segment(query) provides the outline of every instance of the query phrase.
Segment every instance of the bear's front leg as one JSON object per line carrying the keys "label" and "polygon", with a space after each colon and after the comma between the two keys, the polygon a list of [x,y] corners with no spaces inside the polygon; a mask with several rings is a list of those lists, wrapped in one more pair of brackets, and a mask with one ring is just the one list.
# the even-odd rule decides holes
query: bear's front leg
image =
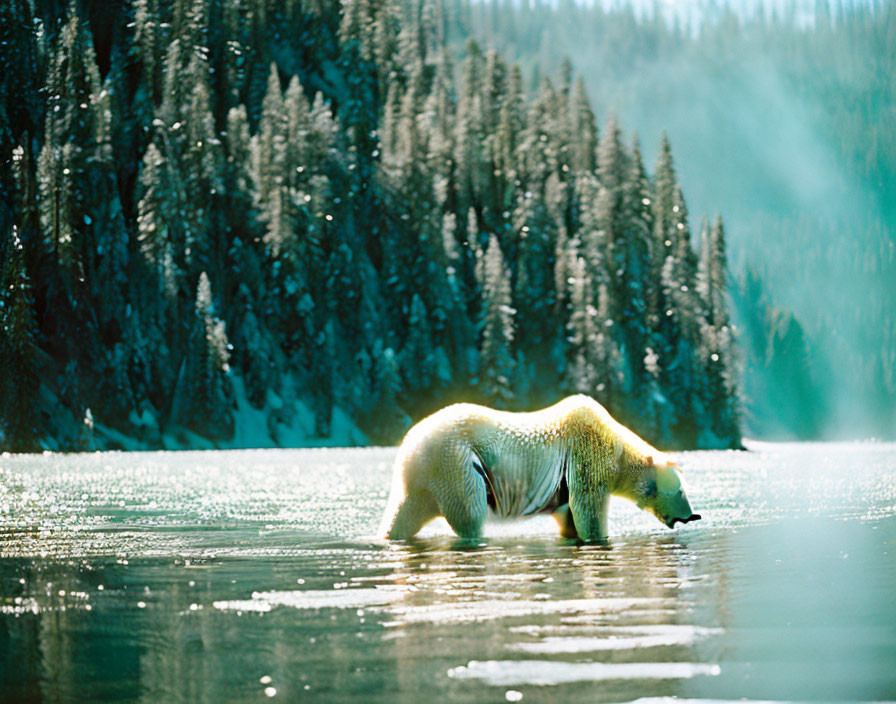
{"label": "bear's front leg", "polygon": [[572,539],[578,538],[571,511],[568,503],[564,503],[555,510],[552,515],[557,522],[560,529],[560,534],[563,538]]}
{"label": "bear's front leg", "polygon": [[576,495],[571,486],[569,505],[576,533],[580,539],[586,542],[604,540],[608,537],[608,524],[609,492],[599,492],[588,493],[584,495]]}

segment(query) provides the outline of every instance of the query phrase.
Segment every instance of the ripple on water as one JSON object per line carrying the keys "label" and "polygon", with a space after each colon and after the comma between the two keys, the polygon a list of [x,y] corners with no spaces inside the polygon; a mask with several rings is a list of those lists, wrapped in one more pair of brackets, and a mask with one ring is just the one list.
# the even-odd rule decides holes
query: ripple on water
{"label": "ripple on water", "polygon": [[515,598],[497,599],[482,599],[443,603],[416,605],[396,604],[388,611],[393,620],[386,625],[403,625],[417,623],[466,623],[525,617],[543,617],[555,614],[584,614],[595,615],[626,611],[632,608],[661,607],[666,600],[659,598],[605,598],[596,597],[583,599],[550,599],[536,600]]}
{"label": "ripple on water", "polygon": [[602,663],[595,662],[575,663],[556,661],[534,660],[477,661],[473,660],[466,665],[450,669],[447,674],[454,679],[477,679],[493,686],[526,685],[549,686],[582,681],[687,679],[699,676],[717,676],[722,671],[718,665],[692,662]]}
{"label": "ripple on water", "polygon": [[266,612],[277,606],[289,607],[300,610],[329,608],[344,609],[353,609],[388,604],[402,598],[404,589],[382,587],[369,589],[365,588],[322,590],[298,590],[255,592],[250,600],[215,601],[212,606],[222,611],[249,611]]}
{"label": "ripple on water", "polygon": [[[533,600],[514,598],[512,594],[505,594],[503,598],[477,599],[415,605],[401,603],[413,588],[399,585],[378,585],[374,588],[355,588],[324,590],[297,590],[254,592],[250,600],[223,600],[214,602],[212,606],[222,611],[245,611],[266,612],[279,606],[301,610],[330,608],[345,609],[372,607],[373,612],[385,612],[392,620],[384,622],[385,627],[419,623],[434,623],[455,624],[524,617],[541,617],[554,614],[572,615],[585,614],[592,616],[629,610],[661,607],[672,600],[657,598],[618,598],[550,599]],[[671,632],[652,637],[672,639]]]}
{"label": "ripple on water", "polygon": [[667,624],[669,625],[646,625],[626,627],[615,627],[605,626],[598,629],[591,627],[590,632],[597,630],[604,635],[596,636],[569,635],[563,636],[548,636],[534,642],[521,642],[508,645],[509,649],[534,654],[582,653],[613,650],[626,650],[678,646],[690,646],[708,636],[722,634],[723,628],[708,628],[686,625]]}

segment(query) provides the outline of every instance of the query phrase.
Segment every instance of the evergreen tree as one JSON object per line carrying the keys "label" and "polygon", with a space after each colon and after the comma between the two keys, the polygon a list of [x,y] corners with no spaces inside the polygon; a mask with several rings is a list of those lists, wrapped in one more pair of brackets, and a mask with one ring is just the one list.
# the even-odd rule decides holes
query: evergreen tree
{"label": "evergreen tree", "polygon": [[467,47],[459,93],[454,141],[455,147],[454,161],[458,212],[464,212],[471,207],[476,208],[480,213],[482,205],[479,195],[484,193],[491,175],[491,167],[486,149],[487,139],[485,107],[483,103],[482,84],[484,67],[481,51],[477,44],[471,40]]}
{"label": "evergreen tree", "polygon": [[188,205],[184,210],[187,217],[186,245],[185,254],[191,271],[211,270],[222,284],[227,278],[222,258],[229,245],[220,239],[227,229],[221,226],[217,206],[223,193],[222,174],[223,154],[216,130],[212,108],[209,82],[210,78],[208,59],[197,46],[191,55],[186,74],[190,82],[189,101],[185,107],[179,152],[183,161],[182,173]]}
{"label": "evergreen tree", "polygon": [[[164,292],[170,301],[176,297],[180,274],[174,261],[172,236],[169,231],[170,214],[175,198],[171,192],[170,186],[171,178],[166,161],[154,144],[150,143],[143,160],[143,167],[140,173],[140,187],[142,194],[138,205],[137,236],[141,252],[156,279],[155,291]],[[165,306],[161,310],[153,311],[158,319],[164,312]],[[154,297],[147,300],[147,305],[153,305]]]}
{"label": "evergreen tree", "polygon": [[315,423],[314,430],[314,436],[321,438],[329,437],[330,433],[334,401],[333,356],[333,333],[332,326],[328,323],[313,333],[310,349],[310,356],[311,360],[309,372],[310,381],[311,403]]}
{"label": "evergreen tree", "polygon": [[619,278],[619,288],[620,308],[618,313],[624,356],[625,375],[629,392],[625,403],[629,417],[640,418],[647,382],[644,365],[644,352],[648,344],[648,335],[651,323],[649,316],[651,298],[658,283],[650,279],[651,266],[650,257],[652,228],[651,191],[650,184],[644,168],[637,136],[634,139],[624,186],[624,234],[622,248],[622,271]]}
{"label": "evergreen tree", "polygon": [[201,272],[196,293],[193,326],[188,352],[182,366],[173,412],[175,422],[211,439],[226,439],[233,435],[233,417],[230,412],[232,393],[230,386],[229,371],[230,348],[225,331],[225,324],[215,313],[210,280],[205,272]]}
{"label": "evergreen tree", "polygon": [[259,132],[253,139],[252,152],[253,170],[259,202],[268,202],[284,169],[282,162],[284,154],[283,142],[285,138],[283,120],[283,102],[279,76],[276,65],[272,63],[270,67],[267,88],[262,105]]}
{"label": "evergreen tree", "polygon": [[[669,140],[664,130],[661,137],[661,141],[654,173],[654,188],[651,200],[653,213],[654,229],[651,250],[651,278],[655,281],[660,281],[663,268],[667,258],[672,252],[673,243],[678,240],[674,221],[675,194],[677,183]],[[659,297],[653,302],[654,308],[651,312],[656,323],[665,314],[664,301]]]}
{"label": "evergreen tree", "polygon": [[660,283],[653,300],[651,347],[657,359],[661,392],[674,413],[668,432],[670,439],[679,432],[691,446],[695,439],[691,357],[693,353],[695,312],[692,306],[693,299],[690,290],[694,285],[691,277],[692,256],[687,218],[676,177],[668,137],[663,133],[657,162],[653,196],[654,230],[651,257],[651,272]]}
{"label": "evergreen tree", "polygon": [[568,206],[568,188],[556,172],[550,174],[543,186],[543,197],[537,198],[531,190],[519,194],[512,222],[517,237],[510,240],[510,260],[515,262],[515,280],[513,286],[514,307],[520,311],[518,322],[520,347],[525,355],[537,363],[547,361],[552,341],[563,334],[563,319],[557,320],[554,314],[557,296],[555,288],[555,268],[553,257],[557,248],[558,232],[566,233],[565,213]]}
{"label": "evergreen tree", "polygon": [[598,134],[594,114],[591,109],[586,93],[583,79],[579,76],[575,82],[570,104],[569,116],[570,124],[569,132],[572,138],[571,143],[571,166],[574,172],[578,173],[585,172],[592,173],[596,166],[596,151],[598,140]]}
{"label": "evergreen tree", "polygon": [[[174,220],[171,216],[176,203],[176,195],[171,186],[173,178],[167,162],[153,143],[149,143],[139,175],[139,196],[137,222],[137,240],[145,267],[146,276],[140,277],[131,285],[138,302],[134,320],[125,330],[135,360],[139,360],[135,374],[138,387],[145,387],[147,395],[165,405],[174,384],[177,368],[171,357],[182,349],[183,337],[178,299],[183,276],[175,261],[175,241],[171,231]],[[145,354],[147,345],[152,348],[152,354]]]}
{"label": "evergreen tree", "polygon": [[591,287],[591,279],[587,274],[587,270],[584,260],[578,257],[572,251],[570,261],[566,269],[569,273],[570,305],[570,316],[568,326],[569,359],[566,371],[566,386],[572,392],[588,394],[594,394],[598,384],[599,372],[595,365],[594,358],[597,345],[598,329],[597,311],[593,304],[593,293]]}
{"label": "evergreen tree", "polygon": [[0,32],[4,38],[0,56],[0,231],[7,231],[13,226],[13,210],[22,208],[24,204],[12,189],[13,183],[21,180],[14,173],[22,161],[12,153],[19,150],[31,152],[33,135],[39,133],[44,103],[40,90],[42,86],[43,59],[39,39],[43,32],[43,25],[35,15],[32,3],[27,0],[11,0],[0,5]]}
{"label": "evergreen tree", "polygon": [[728,281],[725,236],[725,230],[721,215],[719,215],[710,228],[704,225],[701,235],[700,268],[698,275],[698,292],[701,297],[707,323],[720,328],[728,326],[729,322],[727,299]]}
{"label": "evergreen tree", "polygon": [[501,183],[505,185],[502,208],[506,210],[512,202],[512,196],[519,172],[519,144],[524,126],[524,115],[525,109],[523,98],[522,78],[519,66],[515,65],[511,67],[506,89],[506,94],[500,110],[499,123],[496,134],[495,165],[501,176]]}
{"label": "evergreen tree", "polygon": [[151,103],[157,106],[161,101],[162,79],[165,39],[164,30],[158,21],[160,15],[158,0],[134,0],[135,43],[139,53],[144,75],[144,81],[143,86]]}
{"label": "evergreen tree", "polygon": [[2,250],[2,267],[0,273],[0,357],[0,437],[5,448],[14,451],[32,451],[38,449],[40,419],[36,399],[39,389],[40,370],[37,343],[38,331],[33,310],[32,287],[25,266],[24,247],[14,227]]}
{"label": "evergreen tree", "polygon": [[612,300],[607,285],[602,285],[598,293],[598,305],[596,319],[597,323],[594,354],[597,377],[596,391],[599,398],[604,399],[607,406],[615,410],[619,405],[620,400],[619,393],[623,378],[623,370],[621,364],[621,356],[616,336],[617,325],[611,315]]}
{"label": "evergreen tree", "polygon": [[[45,140],[38,164],[39,195],[41,203],[41,225],[45,241],[58,263],[69,298],[75,305],[87,303],[91,296],[91,289],[106,301],[120,300],[126,263],[125,232],[121,206],[118,198],[110,144],[111,118],[108,91],[102,88],[91,37],[72,4],[69,9],[69,19],[59,35],[48,73],[46,90],[48,97],[45,126]],[[90,323],[105,322],[114,317],[111,306],[98,306],[93,310],[107,319]]]}
{"label": "evergreen tree", "polygon": [[698,290],[705,313],[700,333],[701,337],[700,357],[704,367],[703,387],[707,414],[711,419],[711,427],[717,438],[730,447],[740,447],[739,425],[740,419],[736,373],[737,363],[734,347],[733,332],[729,321],[727,295],[728,287],[725,250],[725,233],[722,219],[720,215],[710,228],[704,223],[701,235],[702,242],[698,275]]}
{"label": "evergreen tree", "polygon": [[404,380],[403,386],[406,390],[419,392],[429,390],[433,383],[434,366],[432,337],[425,307],[419,295],[414,294],[411,304],[408,325],[408,334],[399,357],[400,366]]}
{"label": "evergreen tree", "polygon": [[374,442],[393,443],[406,431],[411,422],[402,409],[401,401],[403,390],[399,365],[394,352],[391,348],[383,348],[381,340],[377,340],[371,351],[370,390],[370,399],[363,418],[364,426],[370,429],[371,437]]}
{"label": "evergreen tree", "polygon": [[511,305],[509,270],[506,266],[496,237],[492,234],[484,258],[483,305],[483,315],[480,369],[480,393],[485,399],[501,408],[507,408],[514,400],[513,378],[514,374],[514,359],[511,347],[514,337],[514,310]]}
{"label": "evergreen tree", "polygon": [[596,199],[592,206],[595,210],[594,223],[598,231],[598,246],[602,251],[603,276],[607,290],[607,311],[614,318],[620,317],[621,311],[617,308],[625,303],[623,281],[626,265],[625,212],[624,191],[626,180],[626,159],[620,139],[620,132],[615,116],[611,115],[601,138],[598,153],[598,175],[600,184]]}
{"label": "evergreen tree", "polygon": [[235,355],[244,374],[247,398],[255,408],[262,409],[267,399],[268,390],[277,391],[278,369],[283,364],[279,358],[277,342],[256,313],[253,297],[246,283],[241,283],[237,295],[237,305],[242,314],[235,333]]}

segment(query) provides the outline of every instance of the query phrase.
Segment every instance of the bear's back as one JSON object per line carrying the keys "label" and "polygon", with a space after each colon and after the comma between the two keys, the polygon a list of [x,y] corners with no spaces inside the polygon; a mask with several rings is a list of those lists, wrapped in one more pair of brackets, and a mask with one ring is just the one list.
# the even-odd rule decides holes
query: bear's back
{"label": "bear's back", "polygon": [[565,430],[569,418],[581,405],[581,400],[574,397],[552,407],[533,412],[517,413],[498,410],[475,404],[458,404],[444,408],[421,422],[410,431],[405,441],[409,452],[432,453],[431,457],[457,456],[470,464],[485,479],[493,511],[501,517],[516,517],[540,512],[554,505],[564,477],[568,441]]}

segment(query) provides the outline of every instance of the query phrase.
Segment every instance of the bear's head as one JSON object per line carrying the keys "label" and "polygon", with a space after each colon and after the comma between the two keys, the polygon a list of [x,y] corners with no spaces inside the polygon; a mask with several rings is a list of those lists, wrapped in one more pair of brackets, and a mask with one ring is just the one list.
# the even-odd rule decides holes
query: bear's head
{"label": "bear's head", "polygon": [[693,512],[683,486],[675,464],[670,461],[659,466],[653,462],[652,458],[648,458],[648,467],[642,474],[635,491],[635,500],[639,507],[652,513],[669,528],[673,528],[676,522],[686,523],[693,521],[700,520],[701,516]]}

